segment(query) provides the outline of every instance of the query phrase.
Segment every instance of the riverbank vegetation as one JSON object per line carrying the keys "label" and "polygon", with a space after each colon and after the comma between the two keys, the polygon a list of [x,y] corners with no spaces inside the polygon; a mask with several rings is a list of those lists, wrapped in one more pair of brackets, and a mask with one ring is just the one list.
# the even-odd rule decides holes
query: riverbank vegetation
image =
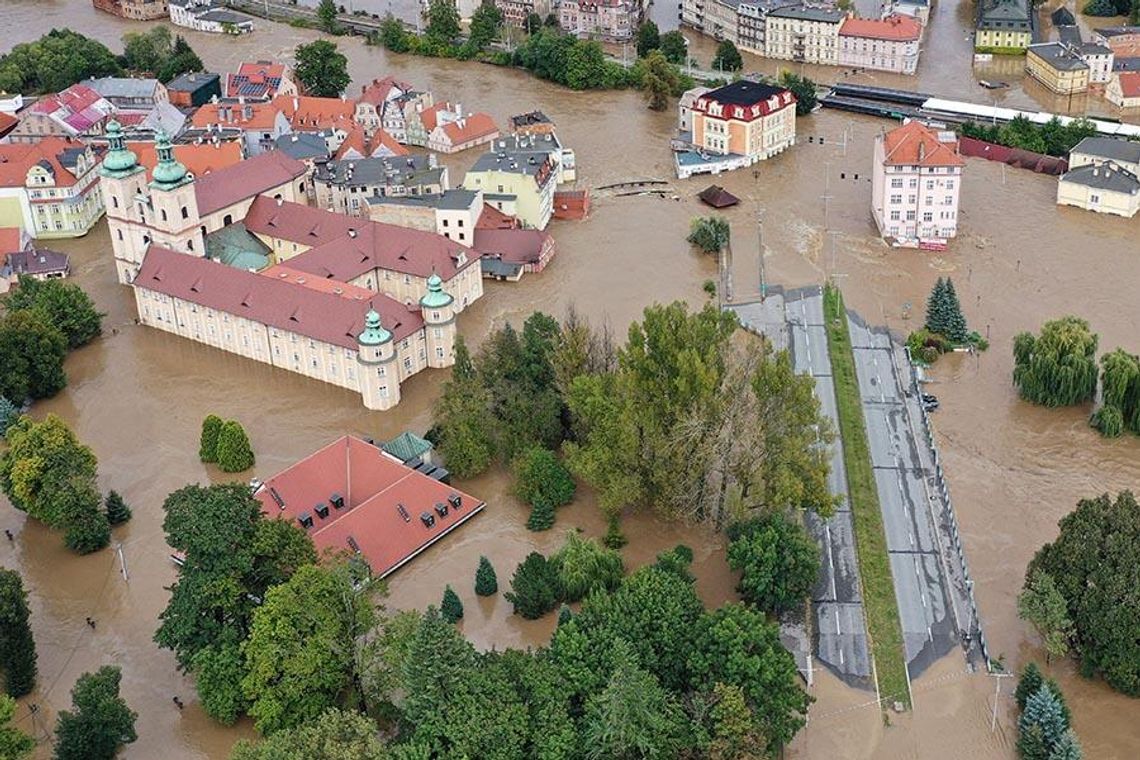
{"label": "riverbank vegetation", "polygon": [[1013,381],[1023,400],[1049,407],[1069,406],[1093,400],[1096,393],[1098,373],[1096,359],[1098,336],[1091,331],[1087,321],[1071,315],[1044,323],[1040,335],[1023,332],[1015,336],[1013,347],[1014,358]]}
{"label": "riverbank vegetation", "polygon": [[[1048,588],[1041,590],[1045,582],[1063,599],[1063,608],[1048,618],[1055,621],[1043,631],[1048,646],[1051,636],[1060,638],[1079,660],[1082,674],[1090,677],[1099,673],[1111,687],[1130,696],[1140,696],[1140,601],[1135,593],[1140,556],[1140,506],[1131,492],[1125,491],[1113,498],[1107,494],[1080,501],[1075,510],[1060,520],[1058,537],[1038,551],[1028,566],[1023,596],[1053,595]],[[1041,620],[1035,616],[1030,620],[1037,626]]]}
{"label": "riverbank vegetation", "polygon": [[1067,157],[1070,151],[1083,139],[1097,134],[1097,129],[1090,120],[1083,118],[1074,119],[1064,124],[1056,116],[1040,126],[1020,115],[1002,125],[967,122],[961,125],[960,132],[965,136],[1001,145],[1059,157]]}
{"label": "riverbank vegetation", "polygon": [[865,614],[881,699],[910,704],[910,694],[900,617],[896,601],[883,521],[872,466],[846,312],[839,289],[829,286],[824,290],[824,314],[827,325],[828,347],[836,396],[837,410],[853,518]]}
{"label": "riverbank vegetation", "polygon": [[1045,679],[1035,663],[1029,662],[1019,676],[1015,696],[1019,711],[1017,751],[1021,760],[1082,760],[1083,752],[1079,741],[1071,726],[1071,715],[1060,687],[1053,679]]}

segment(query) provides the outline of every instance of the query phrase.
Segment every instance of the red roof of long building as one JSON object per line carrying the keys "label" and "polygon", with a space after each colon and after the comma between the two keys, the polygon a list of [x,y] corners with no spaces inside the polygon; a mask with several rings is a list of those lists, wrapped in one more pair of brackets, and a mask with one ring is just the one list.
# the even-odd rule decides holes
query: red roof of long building
{"label": "red roof of long building", "polygon": [[[201,143],[177,144],[173,146],[174,158],[185,166],[195,177],[200,178],[210,173],[239,163],[243,160],[241,146],[238,142],[227,141],[216,143]],[[158,162],[154,142],[128,142],[126,147],[136,154],[139,164],[147,168],[149,178]]]}
{"label": "red roof of long building", "polygon": [[308,171],[304,163],[290,157],[281,151],[273,150],[229,166],[217,169],[195,180],[194,187],[200,215],[210,214],[244,199],[253,197],[303,176]]}
{"label": "red roof of long building", "polygon": [[378,106],[385,102],[393,89],[402,94],[412,90],[412,84],[398,80],[393,76],[389,75],[381,79],[375,79],[368,85],[362,86],[359,101]]}
{"label": "red roof of long building", "polygon": [[1123,97],[1128,98],[1133,98],[1140,97],[1140,72],[1122,72],[1118,74],[1120,87]]}
{"label": "red roof of long building", "polygon": [[[479,254],[470,248],[437,234],[335,213],[300,204],[284,202],[279,204],[272,199],[262,196],[254,201],[244,221],[248,230],[256,234],[308,245],[310,249],[287,260],[289,268],[342,282],[349,282],[374,269],[385,269],[427,278],[435,271],[445,282],[479,259]],[[463,254],[463,264],[458,263],[458,254]]]}
{"label": "red roof of long building", "polygon": [[339,127],[347,130],[354,126],[355,102],[339,98],[327,98],[323,97],[279,95],[271,101],[272,106],[281,111],[289,121],[293,131],[305,131],[312,132]]}
{"label": "red roof of long building", "polygon": [[914,18],[909,16],[896,14],[880,19],[872,19],[848,17],[844,20],[840,28],[839,35],[890,41],[914,41],[920,38],[922,30],[921,24]]}
{"label": "red roof of long building", "polygon": [[[344,436],[265,481],[256,495],[266,516],[297,521],[306,512],[314,524],[306,530],[318,550],[330,549],[357,552],[368,562],[374,576],[383,578],[485,507],[484,502],[399,463],[376,446],[352,436]],[[430,528],[420,517],[425,511],[433,516]],[[337,508],[332,502],[335,494],[343,498],[343,507]],[[318,504],[327,509],[327,516],[322,518],[316,510]],[[434,507],[445,504],[446,514],[440,514]],[[455,506],[449,497],[458,497],[459,507]],[[402,504],[406,517],[399,511]]]}
{"label": "red roof of long building", "polygon": [[380,313],[383,326],[399,341],[423,327],[422,314],[384,295],[369,292],[369,298],[363,298],[354,288],[341,294],[310,287],[294,278],[248,272],[212,260],[151,245],[148,249],[134,282],[136,286],[327,343],[350,349],[358,349],[357,337],[363,331],[365,315],[370,308]]}
{"label": "red roof of long building", "polygon": [[939,133],[918,121],[912,120],[886,133],[884,137],[884,165],[903,165],[929,167],[945,167],[964,166],[965,162],[959,154],[957,136],[946,142],[939,139]]}
{"label": "red roof of long building", "polygon": [[499,132],[498,128],[489,114],[478,112],[451,122],[443,124],[442,129],[452,145],[459,145],[474,140],[491,136],[497,136]]}

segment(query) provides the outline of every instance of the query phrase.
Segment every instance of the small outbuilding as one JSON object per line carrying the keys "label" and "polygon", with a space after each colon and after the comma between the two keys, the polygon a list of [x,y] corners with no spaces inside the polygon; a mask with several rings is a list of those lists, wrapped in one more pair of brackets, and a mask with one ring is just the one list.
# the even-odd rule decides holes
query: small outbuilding
{"label": "small outbuilding", "polygon": [[699,199],[706,204],[714,208],[719,209],[733,206],[739,203],[739,198],[730,193],[720,186],[715,185],[711,185],[698,195]]}

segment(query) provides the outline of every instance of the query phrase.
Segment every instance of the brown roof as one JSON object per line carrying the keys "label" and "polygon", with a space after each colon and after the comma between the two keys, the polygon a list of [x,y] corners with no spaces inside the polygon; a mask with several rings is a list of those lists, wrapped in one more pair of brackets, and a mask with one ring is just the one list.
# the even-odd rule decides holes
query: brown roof
{"label": "brown roof", "polygon": [[516,217],[506,214],[490,205],[485,203],[476,224],[476,229],[512,229],[521,227],[521,223]]}
{"label": "brown roof", "polygon": [[469,115],[458,120],[446,123],[441,127],[452,145],[458,145],[484,137],[497,135],[499,131],[490,115],[481,112]]}
{"label": "brown roof", "polygon": [[282,109],[274,102],[249,101],[244,103],[225,101],[204,104],[195,112],[191,120],[192,125],[199,128],[215,125],[232,126],[245,129],[272,129]]}
{"label": "brown roof", "polygon": [[4,137],[15,129],[15,127],[19,124],[19,120],[9,114],[0,112],[0,138]]}
{"label": "brown roof", "polygon": [[387,100],[390,93],[393,88],[400,92],[407,92],[412,90],[412,84],[396,80],[394,76],[389,75],[381,79],[374,79],[368,86],[362,86],[359,101],[365,102],[377,107]]}
{"label": "brown roof", "polygon": [[884,138],[885,165],[902,165],[932,167],[964,166],[965,162],[959,154],[957,137],[950,133],[953,137],[952,141],[944,142],[939,139],[939,133],[918,121],[912,120],[885,134]]}
{"label": "brown roof", "polygon": [[370,299],[358,297],[355,291],[341,295],[309,287],[292,279],[249,272],[208,259],[150,245],[133,285],[227,313],[247,318],[272,327],[350,349],[358,348],[357,337],[363,329],[364,316],[371,307],[380,313],[384,327],[399,341],[423,327],[422,315],[385,295],[370,293]]}
{"label": "brown roof", "polygon": [[272,106],[281,111],[289,121],[294,131],[318,131],[338,127],[350,129],[354,126],[355,103],[344,99],[307,96],[278,95],[272,102]]}
{"label": "brown roof", "polygon": [[[368,563],[375,577],[384,577],[484,508],[485,503],[465,493],[403,465],[377,447],[353,436],[344,436],[265,481],[256,495],[266,516],[296,521],[302,513],[308,513],[314,524],[307,531],[319,551],[328,548],[359,553]],[[419,518],[424,511],[433,514],[433,524],[430,528]],[[314,509],[318,503],[328,507],[327,517],[321,518]],[[329,502],[335,494],[343,498],[344,506],[338,509]],[[446,505],[446,516],[435,512],[436,504]],[[458,496],[459,508],[448,500]],[[402,504],[407,518],[399,512]]]}
{"label": "brown roof", "polygon": [[253,197],[303,176],[307,170],[305,164],[288,156],[280,151],[272,150],[236,164],[215,170],[195,180],[194,187],[200,215],[212,213],[244,199]]}
{"label": "brown roof", "polygon": [[[377,267],[426,278],[435,272],[446,282],[479,258],[473,249],[434,233],[349,216],[294,203],[280,203],[263,196],[254,201],[244,221],[247,228],[253,233],[308,245],[310,249],[288,260],[289,268],[348,283]],[[466,259],[460,265],[456,258],[461,252]]]}
{"label": "brown roof", "polygon": [[[179,144],[172,146],[175,159],[182,164],[196,177],[203,177],[212,172],[242,162],[242,151],[240,143],[231,141],[217,143],[189,144]],[[154,142],[128,142],[127,147],[136,154],[139,163],[147,168],[149,178],[157,164],[157,158]]]}
{"label": "brown roof", "polygon": [[1122,72],[1117,75],[1119,83],[1123,98],[1133,98],[1140,97],[1140,72]]}
{"label": "brown roof", "polygon": [[22,230],[18,227],[4,227],[0,229],[0,255],[22,251],[21,241],[22,237]]}
{"label": "brown roof", "polygon": [[372,157],[383,147],[388,149],[391,155],[396,156],[409,155],[410,151],[402,145],[395,141],[393,137],[383,129],[377,129],[371,139],[367,139],[364,128],[356,124],[348,133],[344,141],[338,149],[335,156],[336,159],[344,159],[351,149],[362,157]]}
{"label": "brown roof", "polygon": [[37,143],[9,144],[0,145],[0,187],[24,187],[27,180],[27,174],[33,165],[46,163],[54,175],[56,187],[68,187],[76,184],[77,178],[61,162],[60,157],[67,151],[83,151],[87,149],[84,143],[70,138],[52,136],[42,138]]}
{"label": "brown roof", "polygon": [[852,17],[848,17],[843,21],[839,32],[840,36],[847,36],[892,41],[914,41],[920,38],[922,29],[921,24],[915,19],[909,16],[896,14],[880,19],[868,19]]}
{"label": "brown roof", "polygon": [[477,228],[474,234],[473,246],[483,256],[493,256],[506,262],[523,264],[536,263],[541,260],[543,250],[553,241],[549,234],[541,230],[525,229],[483,229]]}
{"label": "brown roof", "polygon": [[732,206],[739,203],[739,198],[730,193],[720,186],[715,185],[711,185],[699,194],[698,197],[701,201],[714,208],[723,208]]}

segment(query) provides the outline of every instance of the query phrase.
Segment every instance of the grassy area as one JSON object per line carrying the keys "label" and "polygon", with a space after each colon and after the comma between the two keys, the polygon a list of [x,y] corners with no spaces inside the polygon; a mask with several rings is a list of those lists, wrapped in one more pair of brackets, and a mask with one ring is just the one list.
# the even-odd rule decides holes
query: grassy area
{"label": "grassy area", "polygon": [[901,627],[876,484],[873,473],[853,354],[842,296],[838,290],[829,286],[824,293],[824,310],[830,356],[850,499],[871,653],[874,659],[880,694],[887,704],[897,701],[909,706],[910,700]]}

